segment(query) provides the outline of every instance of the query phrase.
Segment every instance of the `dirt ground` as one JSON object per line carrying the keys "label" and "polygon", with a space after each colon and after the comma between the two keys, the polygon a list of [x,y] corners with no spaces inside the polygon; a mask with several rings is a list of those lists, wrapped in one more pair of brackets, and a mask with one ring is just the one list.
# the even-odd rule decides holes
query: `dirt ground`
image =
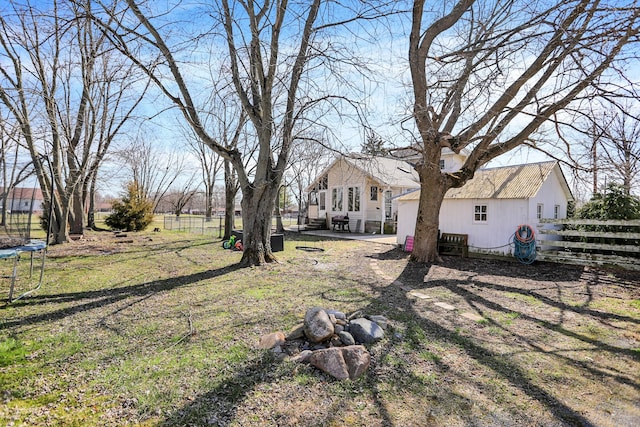
{"label": "dirt ground", "polygon": [[[487,367],[506,379],[513,394],[542,405],[536,419],[529,420],[532,424],[551,425],[561,420],[571,425],[631,426],[640,424],[640,272],[612,270],[538,262],[530,266],[511,261],[475,258],[443,257],[442,262],[429,266],[405,263],[406,255],[397,249],[380,252],[373,268],[406,293],[405,309],[417,314],[432,333],[460,339],[465,362],[450,374],[470,376],[479,375]],[[487,391],[485,385],[469,395],[474,400]],[[475,372],[476,361],[482,366]]]}

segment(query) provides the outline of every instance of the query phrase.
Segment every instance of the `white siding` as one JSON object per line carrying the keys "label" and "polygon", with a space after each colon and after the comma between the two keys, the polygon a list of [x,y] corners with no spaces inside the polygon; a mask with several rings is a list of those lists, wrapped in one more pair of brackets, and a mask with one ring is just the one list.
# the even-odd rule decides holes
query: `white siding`
{"label": "white siding", "polygon": [[[512,240],[512,236],[520,225],[528,225],[533,228],[537,240],[541,237],[538,231],[539,222],[536,217],[538,204],[543,204],[542,218],[554,218],[554,206],[559,206],[558,218],[566,218],[568,201],[557,166],[542,184],[537,194],[529,199],[444,199],[441,209],[439,220],[439,228],[441,232],[467,234],[469,238],[470,251],[475,252],[512,253],[512,248],[508,245]],[[414,236],[418,205],[418,200],[403,200],[398,199],[398,226],[397,240],[398,244],[403,244],[407,236]],[[487,222],[478,222],[474,221],[474,205],[487,205]],[[552,236],[545,236],[546,240]]]}
{"label": "white siding", "polygon": [[[510,242],[513,235],[519,225],[528,222],[527,215],[527,201],[515,199],[500,200],[494,199],[444,199],[439,219],[440,223],[439,229],[443,232],[467,234],[469,238],[470,251],[481,252],[493,252],[510,253],[510,248],[506,244]],[[474,205],[487,205],[487,221],[482,223],[474,221]]]}
{"label": "white siding", "polygon": [[397,235],[397,244],[403,245],[407,236],[414,236],[418,207],[418,200],[415,201],[398,201]]}
{"label": "white siding", "polygon": [[536,212],[538,204],[543,204],[543,211],[542,218],[554,218],[554,206],[560,205],[558,219],[566,218],[567,214],[567,198],[560,184],[557,174],[556,175],[555,169],[544,182],[536,195],[530,199],[530,214],[532,218],[536,218]]}

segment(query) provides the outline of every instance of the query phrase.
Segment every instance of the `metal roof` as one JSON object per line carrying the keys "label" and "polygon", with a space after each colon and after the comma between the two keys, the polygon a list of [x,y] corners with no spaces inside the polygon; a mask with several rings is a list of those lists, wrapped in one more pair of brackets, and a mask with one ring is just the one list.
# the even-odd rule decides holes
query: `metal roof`
{"label": "metal roof", "polygon": [[535,196],[548,176],[556,165],[554,161],[547,162],[483,169],[477,171],[472,179],[460,188],[452,188],[446,193],[445,198],[454,199],[527,199]]}
{"label": "metal roof", "polygon": [[412,166],[405,161],[386,157],[370,156],[358,158],[344,156],[344,160],[348,163],[361,170],[384,186],[397,187],[416,188],[420,186],[418,174]]}
{"label": "metal roof", "polygon": [[[445,195],[445,199],[527,199],[535,196],[553,169],[558,167],[559,179],[567,196],[572,197],[563,175],[556,161],[544,162],[483,169],[476,171],[473,178],[460,188],[451,188]],[[402,201],[419,200],[420,192],[416,191],[398,197]]]}

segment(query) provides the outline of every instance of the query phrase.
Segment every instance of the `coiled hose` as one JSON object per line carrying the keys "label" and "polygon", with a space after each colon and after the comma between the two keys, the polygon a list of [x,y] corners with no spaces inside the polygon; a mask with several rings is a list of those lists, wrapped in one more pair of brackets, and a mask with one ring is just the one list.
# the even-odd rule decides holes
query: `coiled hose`
{"label": "coiled hose", "polygon": [[536,258],[536,243],[533,229],[528,225],[519,225],[514,235],[513,239],[514,249],[514,255],[522,264],[530,264],[534,262]]}

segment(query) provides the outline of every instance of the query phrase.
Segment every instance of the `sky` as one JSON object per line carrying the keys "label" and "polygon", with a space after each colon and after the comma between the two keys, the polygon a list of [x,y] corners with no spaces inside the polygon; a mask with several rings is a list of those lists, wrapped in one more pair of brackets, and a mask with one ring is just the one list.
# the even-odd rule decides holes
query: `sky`
{"label": "sky", "polygon": [[[408,145],[410,134],[401,127],[412,127],[411,112],[410,77],[407,64],[409,23],[407,14],[391,17],[375,30],[354,24],[341,28],[331,29],[331,47],[335,48],[336,57],[349,51],[363,59],[363,64],[344,68],[341,81],[326,75],[326,67],[338,67],[338,60],[311,70],[311,80],[303,83],[308,87],[314,86],[334,88],[339,95],[347,95],[358,101],[363,116],[358,117],[348,103],[341,102],[335,110],[328,109],[315,118],[329,124],[332,136],[343,145],[345,151],[359,151],[367,133],[357,118],[364,118],[374,131],[394,145]],[[184,74],[196,100],[202,104],[213,90],[211,76],[225,59],[226,47],[220,37],[221,28],[215,25],[217,16],[208,6],[213,2],[194,0],[156,0],[148,4],[155,13],[170,12],[154,21],[165,34],[171,34],[170,42],[184,49],[177,53]],[[126,138],[139,137],[152,138],[163,149],[169,151],[176,149],[184,136],[184,118],[171,105],[167,98],[154,89],[149,99],[138,111],[139,117],[148,119],[127,130]],[[495,159],[487,166],[495,166],[548,160],[545,154],[523,147]],[[293,49],[288,40],[301,30],[298,21],[291,19],[284,27],[283,52]],[[347,10],[324,11],[322,16],[340,19],[347,16]],[[630,77],[637,82],[640,78],[640,67],[630,67]],[[184,43],[183,36],[203,33],[197,40]],[[345,5],[355,8],[363,7],[367,2],[347,1]],[[31,5],[49,4],[50,0],[34,0]],[[361,89],[362,93],[356,94],[349,86]],[[327,47],[329,39],[321,40]],[[396,7],[407,3],[397,2]]]}

